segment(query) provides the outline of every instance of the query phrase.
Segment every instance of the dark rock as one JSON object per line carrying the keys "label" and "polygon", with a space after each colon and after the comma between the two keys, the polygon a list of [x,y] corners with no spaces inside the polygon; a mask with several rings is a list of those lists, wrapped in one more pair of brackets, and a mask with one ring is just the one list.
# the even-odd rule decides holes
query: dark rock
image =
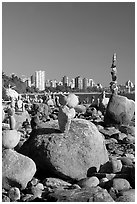
{"label": "dark rock", "polygon": [[119,130],[123,133],[127,134],[125,135],[132,134],[130,135],[135,136],[135,127],[133,126],[127,126],[124,125],[120,126]]}
{"label": "dark rock", "polygon": [[95,167],[99,169],[101,164],[103,164],[108,161],[108,156],[107,151],[104,144],[104,140],[101,133],[100,134],[98,130],[94,124],[88,121],[81,119],[73,119],[70,126],[69,134],[59,133],[57,121],[53,121],[50,127],[45,125],[45,129],[39,129],[32,132],[30,137],[23,145],[20,150],[21,153],[27,155],[34,160],[38,168],[42,169],[46,173],[54,173],[60,177],[60,178],[64,178],[68,179],[69,178],[78,180],[87,176],[87,172],[90,167]]}
{"label": "dark rock", "polygon": [[115,173],[120,172],[122,168],[122,164],[120,160],[116,160],[112,159],[114,160],[109,161],[103,165],[101,167],[99,171],[101,173]]}
{"label": "dark rock", "polygon": [[34,175],[36,171],[36,166],[34,162],[29,158],[14,151],[9,149],[7,149],[3,151],[2,156],[2,187],[8,190],[12,187],[24,188],[26,187],[28,182],[31,180]]}

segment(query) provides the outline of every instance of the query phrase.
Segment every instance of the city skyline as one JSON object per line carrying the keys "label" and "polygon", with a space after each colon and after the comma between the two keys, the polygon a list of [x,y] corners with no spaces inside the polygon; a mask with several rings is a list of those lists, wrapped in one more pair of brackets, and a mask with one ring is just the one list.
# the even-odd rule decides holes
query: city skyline
{"label": "city skyline", "polygon": [[135,83],[135,6],[134,2],[76,2],[51,2],[4,2],[2,6],[2,69],[7,74],[14,73],[18,76],[25,75],[29,76],[36,70],[41,70],[45,71],[47,79],[55,79],[60,80],[62,76],[68,76],[69,78],[73,78],[79,75],[86,78],[92,77],[96,83],[100,83],[104,86],[108,86],[111,80],[110,69],[112,61],[112,56],[115,51],[117,55],[118,84],[122,84],[129,79]]}

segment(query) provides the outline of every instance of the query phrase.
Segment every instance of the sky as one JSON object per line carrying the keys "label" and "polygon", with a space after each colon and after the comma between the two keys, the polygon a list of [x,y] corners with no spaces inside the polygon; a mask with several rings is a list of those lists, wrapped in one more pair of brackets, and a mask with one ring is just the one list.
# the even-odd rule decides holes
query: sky
{"label": "sky", "polygon": [[111,79],[111,72],[112,56],[115,51],[117,54],[117,58],[118,84],[124,84],[128,79],[135,83],[135,2],[2,2],[2,70],[8,75],[14,73],[20,77],[23,75],[30,77],[37,70],[41,70],[45,71],[46,79],[55,79],[59,81],[66,75],[70,79],[79,76],[93,79],[96,83],[100,83],[104,86],[109,86]]}

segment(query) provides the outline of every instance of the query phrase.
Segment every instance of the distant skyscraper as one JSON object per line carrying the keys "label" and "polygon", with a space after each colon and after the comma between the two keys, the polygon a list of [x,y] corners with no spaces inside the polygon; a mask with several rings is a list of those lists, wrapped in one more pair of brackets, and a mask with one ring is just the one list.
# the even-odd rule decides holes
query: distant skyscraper
{"label": "distant skyscraper", "polygon": [[75,88],[82,89],[83,89],[83,79],[79,76],[75,78]]}
{"label": "distant skyscraper", "polygon": [[87,89],[88,85],[88,79],[87,78],[83,78],[83,89]]}
{"label": "distant skyscraper", "polygon": [[62,79],[63,85],[64,86],[69,86],[69,78],[67,76],[63,76],[63,81]]}
{"label": "distant skyscraper", "polygon": [[89,86],[93,87],[95,84],[93,80],[94,79],[89,79],[88,82],[88,86]]}
{"label": "distant skyscraper", "polygon": [[26,82],[25,80],[26,86],[31,87],[31,79],[29,78],[27,78]]}
{"label": "distant skyscraper", "polygon": [[45,71],[36,71],[35,74],[35,87],[39,89],[40,91],[45,90]]}
{"label": "distant skyscraper", "polygon": [[35,76],[33,75],[31,75],[31,85],[33,85],[34,87],[35,83]]}

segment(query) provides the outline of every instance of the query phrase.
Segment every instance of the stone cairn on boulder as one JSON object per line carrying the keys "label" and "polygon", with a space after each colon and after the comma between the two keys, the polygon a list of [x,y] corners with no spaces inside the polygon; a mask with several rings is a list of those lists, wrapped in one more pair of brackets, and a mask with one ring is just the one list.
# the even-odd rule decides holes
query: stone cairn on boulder
{"label": "stone cairn on boulder", "polygon": [[9,119],[10,129],[4,130],[2,132],[2,185],[3,191],[6,193],[3,193],[3,201],[5,202],[16,201],[20,200],[20,190],[26,188],[27,184],[33,177],[36,171],[36,166],[32,159],[29,158],[21,154],[17,153],[14,149],[18,144],[20,140],[20,132],[19,132],[15,129],[16,123],[14,115],[14,109],[10,108],[8,110],[8,115]]}
{"label": "stone cairn on boulder", "polygon": [[105,118],[104,116],[104,121],[106,125],[118,125],[118,126],[123,124],[124,125],[129,125],[131,121],[134,116],[135,110],[135,103],[134,101],[129,99],[126,97],[118,95],[117,77],[116,60],[116,53],[114,53],[112,61],[112,65],[111,67],[112,71],[111,72],[112,78],[112,82],[110,83],[110,87],[112,94],[109,101],[106,111]]}
{"label": "stone cairn on boulder", "polygon": [[60,130],[63,134],[64,132],[67,133],[69,131],[71,120],[75,117],[76,113],[74,108],[78,105],[79,101],[77,96],[76,95],[71,93],[71,94],[67,95],[69,96],[61,95],[59,97],[59,106],[58,121]]}

